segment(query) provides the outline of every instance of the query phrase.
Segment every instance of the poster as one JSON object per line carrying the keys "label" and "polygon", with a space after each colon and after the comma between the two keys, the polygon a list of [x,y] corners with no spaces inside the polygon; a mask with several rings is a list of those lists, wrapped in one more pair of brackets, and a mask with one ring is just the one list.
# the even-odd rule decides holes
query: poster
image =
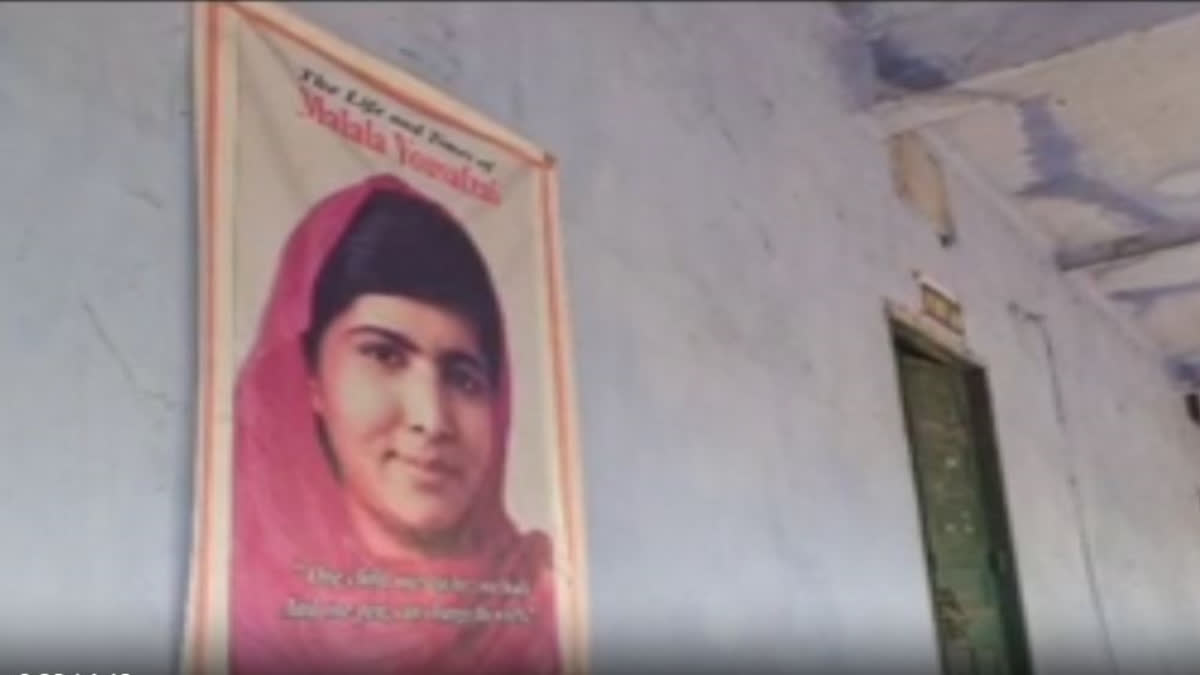
{"label": "poster", "polygon": [[584,667],[586,577],[567,314],[557,221],[555,161],[549,154],[427,85],[267,3],[198,3],[194,10],[201,330],[193,540],[182,665],[185,673],[388,672],[577,672]]}

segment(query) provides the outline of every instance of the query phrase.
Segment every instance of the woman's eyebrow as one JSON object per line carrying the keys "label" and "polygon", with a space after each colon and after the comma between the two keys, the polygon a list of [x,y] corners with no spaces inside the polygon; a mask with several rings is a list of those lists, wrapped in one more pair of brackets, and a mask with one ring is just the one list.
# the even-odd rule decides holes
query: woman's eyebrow
{"label": "woman's eyebrow", "polygon": [[416,342],[407,335],[402,332],[369,324],[364,324],[353,327],[347,333],[351,335],[368,334],[386,340],[405,351],[413,353],[419,353],[423,351]]}
{"label": "woman's eyebrow", "polygon": [[449,349],[439,354],[439,359],[445,367],[462,366],[466,366],[475,370],[486,376],[488,372],[486,365],[482,357],[475,353],[470,351],[458,349]]}
{"label": "woman's eyebrow", "polygon": [[[403,332],[370,324],[356,325],[347,332],[351,335],[368,334],[386,340],[406,352],[418,354],[426,352],[416,342]],[[486,375],[489,371],[485,361],[481,355],[470,349],[451,348],[441,351],[436,357],[446,367],[463,365],[473,368]]]}

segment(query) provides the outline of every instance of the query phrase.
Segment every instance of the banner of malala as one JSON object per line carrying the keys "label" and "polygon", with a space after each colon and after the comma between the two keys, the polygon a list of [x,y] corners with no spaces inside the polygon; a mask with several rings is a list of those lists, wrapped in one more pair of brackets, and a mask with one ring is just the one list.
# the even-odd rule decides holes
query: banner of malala
{"label": "banner of malala", "polygon": [[194,9],[200,243],[200,352],[194,532],[182,667],[187,673],[576,673],[584,667],[585,567],[568,329],[559,246],[555,162],[549,154],[427,85],[266,3],[199,3]]}

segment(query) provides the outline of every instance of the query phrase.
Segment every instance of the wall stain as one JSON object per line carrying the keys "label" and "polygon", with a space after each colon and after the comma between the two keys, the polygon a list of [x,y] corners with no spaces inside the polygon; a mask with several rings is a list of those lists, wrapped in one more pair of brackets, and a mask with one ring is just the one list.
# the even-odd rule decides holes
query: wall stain
{"label": "wall stain", "polygon": [[713,117],[717,123],[718,129],[735,155],[740,156],[742,155],[740,145],[729,128],[721,119]]}
{"label": "wall stain", "polygon": [[397,47],[396,52],[405,58],[410,59],[418,63],[424,64],[424,61],[419,52],[413,49],[405,47]]}
{"label": "wall stain", "polygon": [[1165,366],[1168,376],[1181,383],[1194,388],[1200,388],[1200,353],[1170,357],[1165,360]]}
{"label": "wall stain", "polygon": [[156,210],[162,210],[164,206],[161,200],[154,194],[147,190],[139,188],[128,188],[125,192],[139,201],[150,206]]}
{"label": "wall stain", "polygon": [[764,110],[764,116],[766,119],[770,119],[774,117],[776,106],[775,100],[767,96],[763,96],[760,100]]}
{"label": "wall stain", "polygon": [[439,24],[439,26],[441,33],[442,39],[448,42],[454,42],[458,36],[455,28],[451,22],[443,19]]}
{"label": "wall stain", "polygon": [[913,53],[906,47],[886,34],[869,40],[868,45],[871,54],[876,76],[885,83],[905,90],[923,92],[942,88],[952,83],[953,79],[946,71],[930,61]]}
{"label": "wall stain", "polygon": [[735,156],[741,158],[743,155],[741,146],[733,133],[715,105],[710,98],[704,105],[705,116],[716,124],[718,130]]}
{"label": "wall stain", "polygon": [[[406,59],[410,60],[422,70],[429,73],[429,78],[444,84],[457,78],[462,69],[462,63],[454,54],[447,52],[439,46],[434,46],[424,50],[403,46],[395,47],[395,52]],[[431,59],[430,54],[434,55]]]}
{"label": "wall stain", "polygon": [[145,388],[139,383],[131,365],[105,328],[97,313],[91,303],[84,299],[81,305],[89,324],[105,349],[117,365],[122,374],[123,378],[134,394],[140,399],[156,403],[167,411],[178,411],[182,408],[179,402],[166,394]]}
{"label": "wall stain", "polygon": [[736,212],[739,219],[744,217],[752,223],[759,237],[759,242],[768,259],[775,258],[774,243],[770,233],[770,228],[762,221],[749,216],[741,200],[734,196],[731,201],[731,207]]}
{"label": "wall stain", "polygon": [[[856,34],[858,44],[857,51],[862,51],[865,46],[866,58],[877,81],[906,92],[924,92],[946,87],[952,83],[954,78],[944,68],[917,54],[908,46],[873,25],[872,2],[833,2],[834,8],[846,25]],[[839,45],[838,71],[851,92],[859,93],[862,65],[854,53],[854,44]]]}
{"label": "wall stain", "polygon": [[765,227],[760,224],[757,230],[760,237],[760,242],[768,258],[774,258],[774,248],[773,241],[766,227]]}

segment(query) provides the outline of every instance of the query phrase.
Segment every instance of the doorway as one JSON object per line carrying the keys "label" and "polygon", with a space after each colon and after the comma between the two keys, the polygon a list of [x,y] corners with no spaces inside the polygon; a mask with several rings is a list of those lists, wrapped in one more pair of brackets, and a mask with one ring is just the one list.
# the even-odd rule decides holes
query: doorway
{"label": "doorway", "polygon": [[893,320],[892,334],[921,521],[924,547],[943,672],[952,675],[1029,674],[1030,665],[997,449],[995,442],[986,372],[979,366],[959,356],[906,325]]}

